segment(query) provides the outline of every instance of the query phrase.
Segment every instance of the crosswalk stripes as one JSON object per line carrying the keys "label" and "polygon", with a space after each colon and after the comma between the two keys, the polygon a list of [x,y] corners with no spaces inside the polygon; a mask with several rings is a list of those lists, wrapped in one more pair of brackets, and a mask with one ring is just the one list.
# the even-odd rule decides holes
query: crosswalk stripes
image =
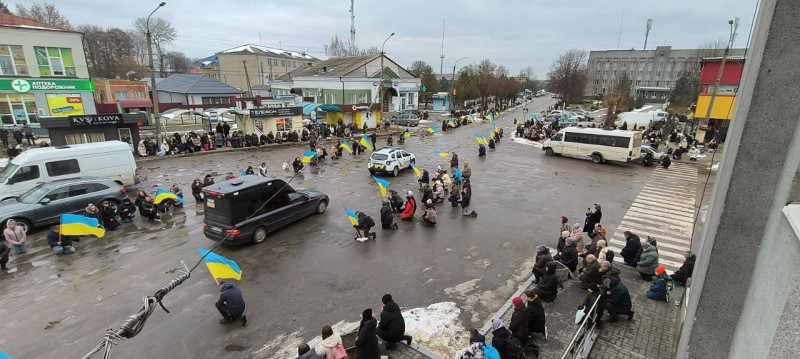
{"label": "crosswalk stripes", "polygon": [[649,236],[655,237],[658,243],[659,263],[671,271],[677,270],[684,261],[683,252],[690,247],[692,229],[695,212],[695,200],[697,181],[697,166],[674,162],[668,170],[658,166],[653,172],[628,210],[613,236],[609,239],[608,248],[618,254],[625,245],[624,231],[630,231],[639,236],[643,241]]}

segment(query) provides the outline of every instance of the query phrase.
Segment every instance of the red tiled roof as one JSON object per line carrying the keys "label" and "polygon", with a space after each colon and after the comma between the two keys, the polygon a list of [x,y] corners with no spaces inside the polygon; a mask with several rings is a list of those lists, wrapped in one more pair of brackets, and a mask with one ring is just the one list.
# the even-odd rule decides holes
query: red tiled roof
{"label": "red tiled roof", "polygon": [[4,13],[0,13],[0,26],[14,27],[21,28],[43,28],[49,30],[53,30],[69,32],[74,32],[71,30],[39,22],[35,20],[23,17],[16,16],[11,14]]}

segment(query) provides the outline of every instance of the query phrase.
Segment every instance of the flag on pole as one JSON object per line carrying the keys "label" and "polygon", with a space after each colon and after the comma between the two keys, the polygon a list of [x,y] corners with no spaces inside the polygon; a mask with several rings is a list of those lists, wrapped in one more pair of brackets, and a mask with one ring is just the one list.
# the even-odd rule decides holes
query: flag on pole
{"label": "flag on pole", "polygon": [[426,130],[430,133],[434,133],[438,132],[438,130],[435,126],[431,126]]}
{"label": "flag on pole", "polygon": [[71,214],[62,214],[60,218],[60,227],[59,234],[73,236],[92,235],[101,239],[105,234],[105,229],[99,228],[100,224],[96,218],[92,218]]}
{"label": "flag on pole", "polygon": [[241,280],[242,271],[237,264],[233,261],[217,254],[201,248],[198,251],[206,265],[210,273],[214,279],[232,279]]}
{"label": "flag on pole", "polygon": [[165,200],[171,200],[169,199],[182,203],[180,204],[185,204],[183,199],[179,197],[175,194],[171,192],[160,189],[157,189],[157,192],[155,193],[154,204],[159,204]]}
{"label": "flag on pole", "polygon": [[454,119],[449,119],[448,123],[451,127],[455,128],[456,126],[453,120]]}
{"label": "flag on pole", "polygon": [[422,175],[419,169],[412,163],[410,163],[410,165],[415,174],[419,177]]}
{"label": "flag on pole", "polygon": [[310,163],[313,158],[314,157],[318,154],[317,153],[313,151],[305,151],[304,155],[301,160],[301,162],[306,163]]}
{"label": "flag on pole", "polygon": [[490,122],[493,122],[495,118],[494,119],[494,115],[490,112],[487,117]]}
{"label": "flag on pole", "polygon": [[386,180],[378,178],[374,176],[373,177],[377,184],[381,192],[382,197],[386,197],[387,186],[388,187],[390,183],[390,182]]}
{"label": "flag on pole", "polygon": [[474,133],[476,140],[479,144],[489,145],[485,137],[476,133]]}
{"label": "flag on pole", "polygon": [[353,153],[352,148],[352,147],[345,139],[339,147],[344,149],[351,154]]}
{"label": "flag on pole", "polygon": [[367,136],[365,135],[367,134],[363,134],[361,139],[360,142],[362,144],[368,149],[371,151],[374,151],[374,149]]}
{"label": "flag on pole", "polygon": [[468,117],[470,123],[474,122],[475,120],[475,116],[472,114],[471,113]]}
{"label": "flag on pole", "polygon": [[533,113],[529,114],[531,118],[532,118],[534,122],[538,122],[538,118],[533,114],[531,114]]}
{"label": "flag on pole", "polygon": [[513,120],[513,124],[516,125],[520,124],[519,123],[519,122],[515,117]]}
{"label": "flag on pole", "polygon": [[354,212],[352,212],[345,206],[344,205],[344,209],[352,225],[357,225],[358,223],[358,219]]}
{"label": "flag on pole", "polygon": [[435,154],[441,157],[443,157],[443,158],[448,156],[448,153],[446,152],[434,151]]}
{"label": "flag on pole", "polygon": [[410,132],[404,132],[404,137],[409,138],[407,137],[411,137],[411,136]]}

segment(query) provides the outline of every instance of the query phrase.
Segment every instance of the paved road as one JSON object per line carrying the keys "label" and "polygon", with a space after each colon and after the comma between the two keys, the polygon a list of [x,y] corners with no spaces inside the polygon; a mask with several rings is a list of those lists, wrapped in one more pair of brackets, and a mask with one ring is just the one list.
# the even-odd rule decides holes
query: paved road
{"label": "paved road", "polygon": [[[652,171],[637,164],[595,165],[585,160],[544,156],[541,150],[505,139],[484,159],[478,159],[473,132],[488,130],[490,124],[476,124],[421,139],[417,136],[408,139],[405,149],[416,154],[419,168],[432,169],[449,161],[435,156],[432,151],[456,151],[473,169],[474,208],[480,213],[477,218],[464,217],[448,206],[439,207],[439,226],[429,229],[417,223],[401,222],[399,232],[379,232],[377,242],[356,243],[341,205],[366,212],[378,219],[380,193],[366,170],[367,155],[348,156],[300,175],[290,183],[297,188],[316,188],[332,196],[328,211],[276,232],[263,245],[222,248],[219,253],[238,262],[244,272],[241,288],[247,300],[248,328],[218,325],[214,303],[219,291],[203,266],[163,301],[170,313],[157,309],[139,336],[114,348],[117,357],[249,357],[271,339],[297,336],[306,339],[316,335],[323,324],[358,320],[363,308],[370,307],[379,313],[381,296],[390,291],[403,308],[412,308],[452,300],[460,306],[465,327],[481,325],[528,275],[534,248],[541,243],[555,244],[561,214],[583,224],[583,210],[593,202],[603,203],[605,224],[612,234]],[[7,335],[0,336],[0,350],[21,358],[80,357],[98,342],[106,328],[115,327],[141,306],[141,297],[150,294],[176,276],[180,261],[195,262],[198,248],[209,248],[213,243],[201,235],[202,209],[189,197],[186,208],[165,217],[163,223],[153,225],[139,220],[101,239],[87,239],[78,244],[78,254],[58,258],[48,252],[42,231],[31,236],[30,254],[12,257],[13,274],[0,274],[2,329]],[[302,154],[304,146],[226,152],[145,162],[140,167],[143,189],[151,192],[177,182],[188,192],[190,180],[208,173],[224,174],[266,161],[274,176],[289,179],[290,173],[279,171],[280,164]],[[390,180],[393,189],[415,190],[416,178],[408,171]],[[523,118],[521,108],[495,121],[503,127],[511,128],[512,117]],[[553,101],[540,97],[526,107],[537,112]]]}

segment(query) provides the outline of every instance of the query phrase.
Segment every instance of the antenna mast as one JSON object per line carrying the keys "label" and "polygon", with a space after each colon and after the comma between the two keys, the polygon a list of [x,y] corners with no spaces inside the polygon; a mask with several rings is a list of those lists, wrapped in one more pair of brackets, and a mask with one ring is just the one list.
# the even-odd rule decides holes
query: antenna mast
{"label": "antenna mast", "polygon": [[355,27],[355,23],[354,18],[355,20],[354,11],[354,0],[351,0],[351,5],[350,9],[351,17],[350,42],[353,47],[355,44],[355,32],[356,34]]}
{"label": "antenna mast", "polygon": [[645,39],[644,46],[643,50],[646,50],[647,40],[648,42],[649,33],[652,27],[653,21],[652,19],[648,19],[647,21]]}
{"label": "antenna mast", "polygon": [[443,63],[445,56],[443,50],[444,45],[445,27],[445,19],[443,19],[443,29],[442,42],[440,54],[440,60],[441,58],[440,67],[440,74],[443,74]]}

